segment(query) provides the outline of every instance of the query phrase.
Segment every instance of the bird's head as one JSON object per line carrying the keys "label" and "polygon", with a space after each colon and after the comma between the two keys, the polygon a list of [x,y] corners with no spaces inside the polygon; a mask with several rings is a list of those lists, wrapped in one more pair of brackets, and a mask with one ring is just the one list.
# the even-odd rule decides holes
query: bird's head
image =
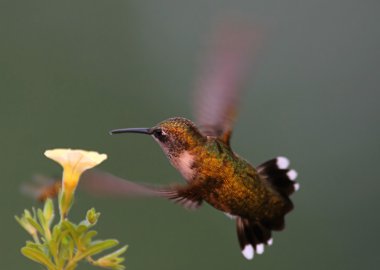
{"label": "bird's head", "polygon": [[137,133],[151,135],[158,143],[169,158],[177,157],[184,152],[192,149],[205,141],[206,139],[199,131],[195,124],[189,120],[181,117],[177,117],[175,118],[170,118],[159,123],[155,126],[151,128],[129,128],[112,130],[110,133],[112,134],[131,133]]}

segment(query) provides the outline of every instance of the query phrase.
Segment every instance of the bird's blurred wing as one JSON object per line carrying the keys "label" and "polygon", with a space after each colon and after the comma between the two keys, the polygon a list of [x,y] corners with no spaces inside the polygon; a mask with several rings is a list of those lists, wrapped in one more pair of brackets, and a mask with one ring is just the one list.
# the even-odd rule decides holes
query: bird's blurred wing
{"label": "bird's blurred wing", "polygon": [[201,69],[201,75],[196,86],[194,107],[194,111],[196,122],[199,126],[202,133],[207,136],[211,136],[219,138],[228,145],[236,114],[240,96],[241,83],[248,70],[248,65],[252,56],[257,53],[260,35],[258,29],[245,25],[221,24],[212,38],[202,64]]}
{"label": "bird's blurred wing", "polygon": [[[129,181],[106,172],[97,170],[89,170],[82,175],[79,182],[79,189],[83,190],[86,192],[99,197],[121,197],[156,196],[161,196],[162,188],[147,186]],[[62,186],[62,180],[58,178],[54,178],[38,174],[38,175],[33,176],[32,181],[28,181],[21,184],[21,192],[25,195],[34,199],[42,202],[49,198],[57,198]]]}
{"label": "bird's blurred wing", "polygon": [[160,197],[168,199],[183,206],[188,209],[195,209],[201,206],[202,202],[202,199],[197,197],[191,192],[189,192],[189,186],[157,186],[145,184],[138,184],[103,171],[95,170],[89,170],[82,175],[79,186],[83,190],[89,192],[90,194],[102,197]]}
{"label": "bird's blurred wing", "polygon": [[87,170],[81,177],[79,184],[79,188],[94,195],[102,197],[139,197],[143,196],[152,197],[160,197],[162,192],[163,187],[157,187],[149,185],[135,183],[131,181],[119,177],[107,172],[96,170]]}
{"label": "bird's blurred wing", "polygon": [[53,198],[57,197],[59,192],[61,188],[61,181],[57,181],[57,179],[40,174],[36,174],[32,176],[31,181],[26,181],[21,184],[20,190],[23,194],[36,200],[42,202],[49,198]]}

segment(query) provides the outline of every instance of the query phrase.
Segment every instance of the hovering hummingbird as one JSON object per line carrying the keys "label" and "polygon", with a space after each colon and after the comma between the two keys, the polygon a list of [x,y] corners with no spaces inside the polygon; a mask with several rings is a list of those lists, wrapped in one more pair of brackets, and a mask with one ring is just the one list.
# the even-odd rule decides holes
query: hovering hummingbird
{"label": "hovering hummingbird", "polygon": [[[261,255],[264,251],[264,246],[272,244],[272,231],[278,231],[284,229],[284,216],[294,208],[289,196],[298,189],[299,185],[295,180],[298,172],[289,168],[289,159],[280,156],[265,162],[259,166],[255,167],[234,152],[231,147],[230,140],[240,94],[238,85],[247,69],[247,56],[254,50],[252,41],[257,41],[257,35],[234,29],[223,29],[215,38],[216,43],[211,46],[212,52],[203,72],[206,76],[201,78],[198,87],[195,111],[197,125],[185,118],[177,117],[165,120],[150,128],[127,128],[111,130],[110,134],[135,133],[150,135],[160,146],[172,165],[179,171],[188,184],[180,186],[156,187],[137,184],[103,175],[86,177],[98,181],[92,181],[94,187],[101,192],[111,191],[121,194],[134,194],[158,196],[167,198],[180,204],[187,208],[194,209],[199,207],[205,202],[235,220],[240,247],[245,258],[252,259],[255,253]],[[91,181],[83,181],[88,185]]]}
{"label": "hovering hummingbird", "polygon": [[112,130],[111,134],[130,133],[138,133],[150,135],[157,141],[173,166],[179,171],[187,182],[185,186],[174,186],[167,188],[150,188],[151,191],[176,202],[190,209],[199,208],[204,201],[236,220],[237,232],[243,255],[248,259],[253,259],[254,253],[261,254],[264,250],[264,245],[272,245],[271,231],[284,229],[284,215],[293,209],[293,205],[288,196],[298,189],[298,183],[294,182],[297,176],[297,171],[289,169],[289,160],[284,157],[278,157],[264,163],[256,168],[235,153],[231,148],[229,140],[230,130],[214,133],[206,133],[201,129],[197,128],[193,122],[184,118],[177,117],[168,119],[151,128],[129,128]]}

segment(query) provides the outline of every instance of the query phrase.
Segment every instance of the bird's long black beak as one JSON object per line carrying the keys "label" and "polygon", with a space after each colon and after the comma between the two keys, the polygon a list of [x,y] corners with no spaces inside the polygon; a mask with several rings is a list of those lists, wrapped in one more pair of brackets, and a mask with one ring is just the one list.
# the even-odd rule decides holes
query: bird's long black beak
{"label": "bird's long black beak", "polygon": [[125,128],[123,129],[118,129],[112,130],[109,132],[112,136],[114,134],[129,133],[135,133],[146,134],[150,135],[151,133],[151,129],[149,128]]}

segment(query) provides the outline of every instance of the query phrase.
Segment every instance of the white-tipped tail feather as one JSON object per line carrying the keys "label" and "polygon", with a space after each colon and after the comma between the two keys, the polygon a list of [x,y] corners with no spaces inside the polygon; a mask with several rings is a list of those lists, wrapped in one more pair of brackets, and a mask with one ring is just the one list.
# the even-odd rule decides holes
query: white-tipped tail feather
{"label": "white-tipped tail feather", "polygon": [[273,238],[271,238],[267,241],[267,245],[270,246],[273,244]]}
{"label": "white-tipped tail feather", "polygon": [[287,169],[289,167],[290,163],[289,159],[285,157],[281,156],[279,156],[279,158],[278,156],[276,160],[277,162],[277,167],[280,169]]}
{"label": "white-tipped tail feather", "polygon": [[299,190],[300,186],[300,184],[299,183],[295,183],[294,186],[294,190],[297,191]]}
{"label": "white-tipped tail feather", "polygon": [[259,243],[256,247],[256,253],[258,254],[262,254],[264,251],[264,245],[262,242],[260,245]]}
{"label": "white-tipped tail feather", "polygon": [[254,253],[259,254],[259,255],[264,253],[264,245],[262,242],[261,244],[257,244],[254,249],[253,246],[251,244],[247,244],[242,251],[243,256],[247,259],[250,260],[252,260],[254,257]]}
{"label": "white-tipped tail feather", "polygon": [[298,174],[293,168],[292,170],[288,171],[287,175],[289,179],[289,180],[293,181],[297,178]]}
{"label": "white-tipped tail feather", "polygon": [[254,250],[252,245],[251,244],[247,244],[242,251],[242,253],[246,259],[251,260],[253,259],[254,255]]}

